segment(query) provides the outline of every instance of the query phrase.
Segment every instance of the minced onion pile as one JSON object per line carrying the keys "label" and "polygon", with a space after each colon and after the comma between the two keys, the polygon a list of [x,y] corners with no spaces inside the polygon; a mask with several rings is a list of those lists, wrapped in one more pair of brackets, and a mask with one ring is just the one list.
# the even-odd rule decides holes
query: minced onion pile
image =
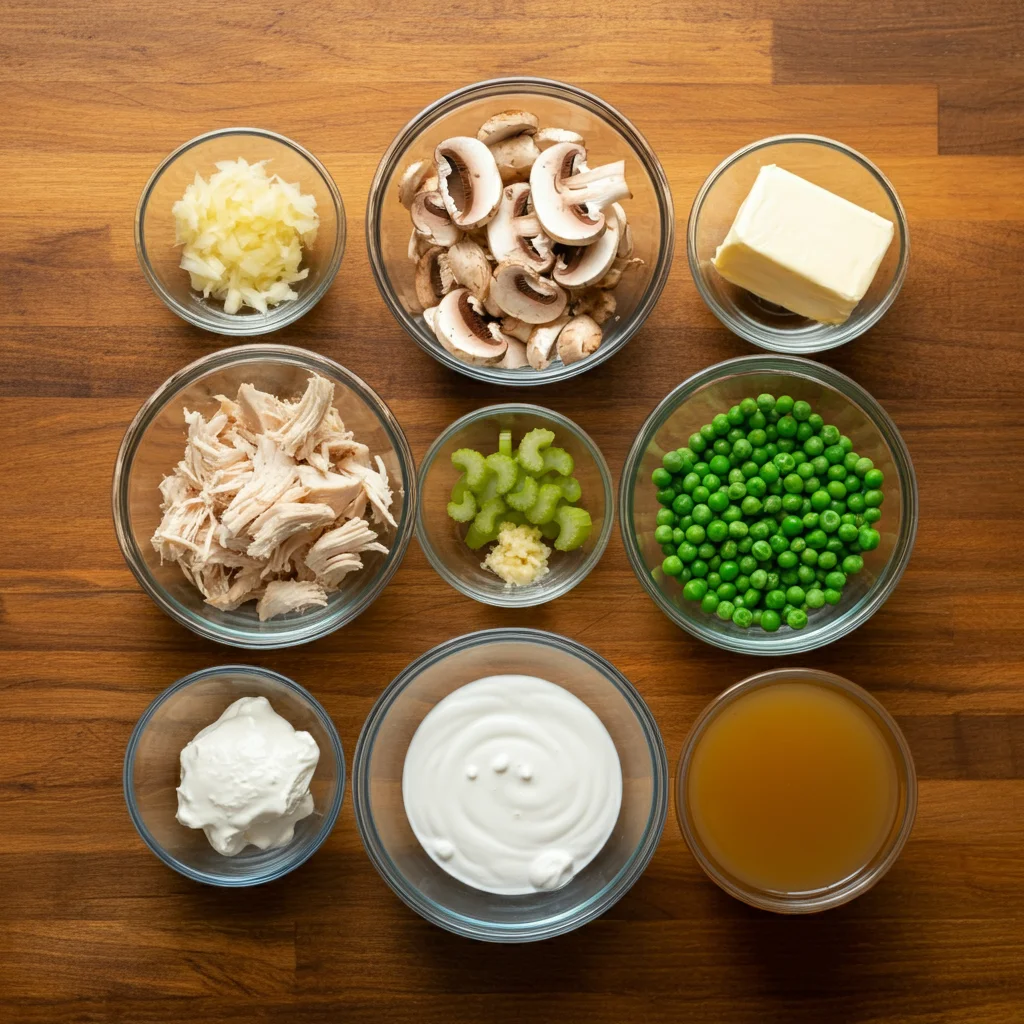
{"label": "minced onion pile", "polygon": [[177,243],[184,246],[180,266],[190,274],[192,287],[207,297],[223,300],[225,313],[234,314],[244,305],[266,314],[269,307],[298,297],[291,285],[306,278],[309,269],[299,270],[303,247],[314,243],[319,223],[315,196],[303,194],[298,186],[266,172],[265,161],[249,164],[244,158],[217,162],[216,171],[207,181],[198,172],[182,198],[172,206]]}
{"label": "minced onion pile", "polygon": [[839,603],[848,577],[864,569],[863,554],[879,547],[880,535],[875,527],[881,516],[883,472],[853,450],[853,442],[801,401],[761,393],[717,415],[689,438],[688,446],[667,452],[651,476],[661,508],[657,514],[655,537],[665,556],[659,571],[680,581],[685,599],[700,603],[702,610],[742,627],[757,626],[772,633],[784,625],[799,631],[808,624],[808,612]]}

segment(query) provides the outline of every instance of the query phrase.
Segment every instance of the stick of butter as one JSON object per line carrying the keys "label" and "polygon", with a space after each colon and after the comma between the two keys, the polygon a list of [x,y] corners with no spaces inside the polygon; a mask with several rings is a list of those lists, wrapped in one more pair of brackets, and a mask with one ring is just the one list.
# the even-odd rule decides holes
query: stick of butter
{"label": "stick of butter", "polygon": [[773,164],[762,167],[749,194],[745,198],[723,243],[719,246],[711,263],[726,280],[788,310],[820,322],[836,324],[844,323],[867,291],[892,240],[895,226],[889,221]]}

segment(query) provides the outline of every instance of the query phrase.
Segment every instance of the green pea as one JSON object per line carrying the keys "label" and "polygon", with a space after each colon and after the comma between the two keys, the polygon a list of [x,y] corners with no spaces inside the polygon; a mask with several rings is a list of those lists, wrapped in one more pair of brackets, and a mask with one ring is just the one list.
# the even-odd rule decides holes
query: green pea
{"label": "green pea", "polygon": [[847,494],[847,490],[844,484],[840,481],[836,480],[832,480],[827,484],[826,489],[831,498],[836,501],[842,500]]}
{"label": "green pea", "polygon": [[720,436],[726,435],[733,426],[730,422],[727,415],[721,413],[713,417],[711,424],[712,429],[714,434]]}
{"label": "green pea", "polygon": [[798,427],[796,437],[797,442],[802,445],[814,435],[814,431],[810,424],[806,422],[798,423]]}
{"label": "green pea", "polygon": [[672,504],[672,511],[678,516],[684,516],[690,514],[695,506],[695,503],[691,495],[685,493],[677,495]]}
{"label": "green pea", "polygon": [[[847,478],[847,470],[840,464],[835,464],[830,466],[827,472],[827,480],[832,481],[834,480],[843,481]],[[854,479],[860,479],[855,477]]]}
{"label": "green pea", "polygon": [[780,479],[780,472],[779,467],[772,462],[768,462],[760,467],[759,472],[759,476],[766,484],[770,484]]}
{"label": "green pea", "polygon": [[659,503],[666,506],[671,506],[677,495],[677,493],[674,487],[665,487],[657,491],[656,496]]}
{"label": "green pea", "polygon": [[709,540],[714,543],[719,543],[727,537],[728,533],[728,524],[720,519],[715,519],[706,525],[706,535]]}
{"label": "green pea", "polygon": [[702,484],[697,487],[692,491],[691,496],[695,504],[706,503],[710,495],[710,490]]}
{"label": "green pea", "polygon": [[721,545],[719,553],[724,560],[731,560],[736,558],[737,552],[737,546],[735,540],[727,540]]}
{"label": "green pea", "polygon": [[690,564],[690,569],[692,576],[702,579],[708,575],[709,569],[707,562],[703,558],[699,558]]}
{"label": "green pea", "polygon": [[745,438],[740,438],[733,443],[732,450],[732,454],[742,462],[748,460],[753,450],[753,445]]}
{"label": "green pea", "polygon": [[707,443],[712,443],[718,435],[710,422],[701,426],[700,431],[701,435]]}
{"label": "green pea", "polygon": [[728,457],[731,453],[731,444],[725,437],[718,437],[711,446],[712,456]]}
{"label": "green pea", "polygon": [[780,453],[792,454],[796,448],[796,444],[795,440],[790,438],[780,437],[777,443]]}
{"label": "green pea", "polygon": [[816,511],[810,511],[800,518],[806,531],[807,530],[814,530],[819,526],[820,520],[820,514]]}
{"label": "green pea", "polygon": [[677,576],[683,571],[683,563],[677,556],[672,555],[665,558],[662,563],[662,571],[669,576]]}
{"label": "green pea", "polygon": [[[773,438],[769,434],[769,439],[765,446],[765,449],[769,456],[769,458],[773,460],[775,456],[780,452],[777,443],[777,436]],[[773,431],[776,429],[772,425],[771,430]]]}
{"label": "green pea", "polygon": [[765,430],[760,428],[751,430],[746,436],[746,439],[754,449],[764,446],[767,441],[767,434]]}
{"label": "green pea", "polygon": [[728,525],[742,518],[742,511],[738,505],[731,504],[721,513],[721,517]]}
{"label": "green pea", "polygon": [[816,511],[821,512],[827,509],[831,500],[827,491],[819,489],[813,492],[810,497],[812,508]]}
{"label": "green pea", "polygon": [[780,437],[787,438],[791,438],[795,437],[798,429],[798,422],[790,415],[786,415],[781,417],[776,425]]}
{"label": "green pea", "polygon": [[874,468],[866,473],[863,478],[865,487],[872,489],[879,489],[884,481],[884,475],[881,470]]}
{"label": "green pea", "polygon": [[833,588],[826,588],[824,594],[825,602],[830,605],[836,605],[840,603],[842,596],[840,590]]}
{"label": "green pea", "polygon": [[782,510],[782,498],[775,494],[769,494],[764,500],[762,511],[766,514],[771,515],[775,515]]}
{"label": "green pea", "polygon": [[710,494],[706,503],[711,510],[716,513],[721,513],[729,506],[729,499],[727,493],[720,490]]}
{"label": "green pea", "polygon": [[800,560],[804,565],[812,567],[816,565],[818,560],[818,550],[813,547],[809,546],[800,553]]}
{"label": "green pea", "polygon": [[748,397],[742,400],[739,405],[740,410],[744,417],[748,417],[755,413],[758,409],[758,405],[754,399]]}
{"label": "green pea", "polygon": [[725,600],[731,600],[735,598],[737,593],[735,585],[731,582],[721,582],[716,591],[720,599]]}
{"label": "green pea", "polygon": [[854,474],[848,473],[843,481],[849,493],[858,492],[863,489],[863,481]]}
{"label": "green pea", "polygon": [[783,486],[787,493],[803,493],[803,480],[795,473],[791,473],[786,476],[783,481]]}
{"label": "green pea", "polygon": [[840,528],[841,524],[839,515],[833,511],[826,509],[820,514],[818,527],[827,534],[835,533]]}
{"label": "green pea", "polygon": [[827,571],[833,569],[838,561],[836,553],[831,551],[826,550],[819,552],[818,557],[817,566],[819,570]]}
{"label": "green pea", "polygon": [[837,533],[838,538],[845,543],[849,543],[857,539],[858,535],[858,530],[856,526],[851,523],[844,523],[839,526]]}
{"label": "green pea", "polygon": [[777,612],[770,609],[765,609],[762,614],[760,624],[762,629],[769,632],[774,632],[778,630],[781,624],[781,619]]}
{"label": "green pea", "polygon": [[729,536],[734,539],[738,540],[747,536],[749,528],[745,522],[741,519],[737,519],[729,523]]}
{"label": "green pea", "polygon": [[761,520],[751,526],[748,536],[755,542],[759,541],[766,542],[771,535],[772,531],[769,521]]}
{"label": "green pea", "polygon": [[739,573],[739,567],[737,562],[731,560],[727,560],[722,563],[720,567],[719,572],[723,580],[728,582],[735,580]]}
{"label": "green pea", "polygon": [[688,445],[692,452],[698,454],[704,451],[707,447],[707,441],[702,437],[700,433],[693,433],[688,440]]}
{"label": "green pea", "polygon": [[743,594],[743,600],[744,606],[751,609],[756,607],[760,601],[762,596],[761,591],[753,587],[748,580],[746,589]]}
{"label": "green pea", "polygon": [[661,550],[663,555],[667,556],[671,556],[675,555],[676,545],[671,543],[661,544]]}
{"label": "green pea", "polygon": [[839,442],[845,453],[851,453],[853,446],[853,442],[847,435],[840,435]]}
{"label": "green pea", "polygon": [[840,437],[840,431],[833,425],[829,424],[823,426],[820,432],[821,439],[827,447],[838,445]]}
{"label": "green pea", "polygon": [[691,523],[686,521],[687,517],[685,517],[680,521],[680,525],[673,529],[672,536],[672,542],[677,546],[685,542],[685,530]]}
{"label": "green pea", "polygon": [[767,429],[768,422],[764,413],[759,410],[747,418],[747,424],[748,430],[759,429]]}
{"label": "green pea", "polygon": [[806,604],[813,609],[818,609],[824,606],[825,602],[825,595],[822,589],[812,588],[807,591],[805,598]]}
{"label": "green pea", "polygon": [[877,489],[872,489],[864,492],[864,500],[867,507],[872,508],[880,507],[884,501],[884,495],[882,491]]}
{"label": "green pea", "polygon": [[808,619],[806,614],[801,608],[795,608],[786,615],[786,622],[789,627],[795,630],[803,629],[807,624]]}
{"label": "green pea", "polygon": [[769,538],[768,542],[774,553],[777,555],[789,549],[789,542],[785,535],[780,531]]}
{"label": "green pea", "polygon": [[757,590],[764,590],[767,584],[768,574],[764,569],[758,568],[751,572],[749,577],[751,587]]}
{"label": "green pea", "polygon": [[844,454],[840,446],[837,444],[825,448],[823,454],[830,465],[840,464],[844,458]]}
{"label": "green pea", "polygon": [[686,540],[695,545],[699,545],[703,543],[706,535],[705,528],[696,522],[686,529]]}
{"label": "green pea", "polygon": [[798,562],[798,554],[792,550],[788,550],[780,553],[777,557],[777,562],[780,567],[784,569],[790,569],[796,566]]}
{"label": "green pea", "polygon": [[758,410],[763,413],[767,413],[774,409],[775,405],[775,398],[771,395],[767,393],[763,393],[757,396],[756,402]]}
{"label": "green pea", "polygon": [[769,561],[772,557],[772,549],[769,543],[764,540],[757,540],[752,547],[752,556],[758,561]]}
{"label": "green pea", "polygon": [[802,564],[796,567],[797,578],[797,582],[805,587],[816,582],[816,569],[809,565]]}
{"label": "green pea", "polygon": [[720,600],[717,594],[712,591],[707,591],[701,601],[701,610],[706,613],[711,613],[716,610]]}
{"label": "green pea", "polygon": [[803,524],[801,519],[790,514],[781,520],[780,529],[784,536],[788,538],[795,537],[803,532]]}
{"label": "green pea", "polygon": [[656,525],[661,526],[665,525],[672,526],[676,525],[677,517],[675,513],[670,508],[660,508],[656,515]]}
{"label": "green pea", "polygon": [[782,475],[790,473],[794,470],[796,464],[791,455],[791,454],[780,449],[779,453],[773,458],[773,463]]}
{"label": "green pea", "polygon": [[828,574],[825,580],[827,587],[837,590],[841,590],[846,584],[847,578],[844,572],[834,571]]}
{"label": "green pea", "polygon": [[858,493],[854,493],[847,496],[847,506],[852,513],[859,514],[863,512],[866,508],[866,504],[865,495]]}
{"label": "green pea", "polygon": [[735,606],[731,600],[721,600],[716,609],[716,613],[719,618],[725,621],[731,620],[735,610]]}
{"label": "green pea", "polygon": [[862,570],[864,565],[864,559],[859,555],[849,555],[842,560],[842,569],[845,574],[850,575],[856,574]]}
{"label": "green pea", "polygon": [[812,413],[807,420],[815,431],[817,434],[821,430],[824,424],[823,418],[818,413]]}
{"label": "green pea", "polygon": [[829,539],[826,545],[826,550],[834,553],[845,554],[845,543],[836,536]]}
{"label": "green pea", "polygon": [[719,477],[721,477],[728,473],[730,466],[728,458],[723,455],[714,455],[709,462],[709,471]]}
{"label": "green pea", "polygon": [[876,523],[881,517],[881,510],[875,506],[871,508],[866,508],[863,514],[864,519],[866,523]]}
{"label": "green pea", "polygon": [[747,592],[750,588],[749,579],[746,575],[739,575],[734,582],[737,589],[738,593],[743,594]]}
{"label": "green pea", "polygon": [[671,473],[679,473],[683,468],[684,462],[682,457],[677,451],[673,450],[668,452],[664,455],[662,460],[664,469]]}
{"label": "green pea", "polygon": [[854,466],[854,472],[860,477],[865,477],[868,472],[874,468],[874,462],[869,458],[865,457],[858,459]]}
{"label": "green pea", "polygon": [[673,533],[673,528],[667,524],[658,526],[655,531],[654,536],[656,543],[660,544],[666,544],[671,542]]}
{"label": "green pea", "polygon": [[659,488],[664,488],[668,486],[672,483],[672,473],[667,469],[663,467],[659,467],[652,471],[651,479],[654,485]]}
{"label": "green pea", "polygon": [[692,471],[696,473],[698,477],[702,480],[710,470],[709,464],[704,461],[696,461],[692,467]]}
{"label": "green pea", "polygon": [[707,575],[706,580],[710,589],[716,589],[722,582],[720,575],[712,569]]}
{"label": "green pea", "polygon": [[782,499],[782,510],[791,514],[801,513],[803,502],[802,494],[792,493],[786,493]]}
{"label": "green pea", "polygon": [[701,601],[707,592],[707,586],[703,579],[692,579],[685,584],[683,591],[683,595],[685,599],[696,601]]}
{"label": "green pea", "polygon": [[843,459],[842,463],[849,473],[855,473],[855,467],[860,458],[860,456],[855,452],[851,451],[847,451]]}
{"label": "green pea", "polygon": [[773,589],[766,593],[764,598],[765,604],[768,608],[777,610],[782,608],[786,602],[786,594],[784,590],[778,589]]}
{"label": "green pea", "polygon": [[803,400],[799,400],[794,403],[791,411],[793,418],[799,421],[808,421],[812,411],[810,404]]}
{"label": "green pea", "polygon": [[803,552],[807,546],[806,538],[799,536],[793,538],[790,542],[790,551],[799,554]]}
{"label": "green pea", "polygon": [[746,607],[737,607],[733,613],[732,620],[736,625],[742,628],[746,628],[750,626],[752,622],[752,614]]}
{"label": "green pea", "polygon": [[806,535],[806,540],[809,547],[816,550],[820,550],[825,549],[828,541],[828,537],[824,530],[819,527]]}

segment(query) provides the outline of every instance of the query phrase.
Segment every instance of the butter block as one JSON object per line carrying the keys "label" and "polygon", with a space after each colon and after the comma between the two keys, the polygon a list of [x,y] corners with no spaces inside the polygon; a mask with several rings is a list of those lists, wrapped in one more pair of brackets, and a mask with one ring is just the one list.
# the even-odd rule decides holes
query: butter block
{"label": "butter block", "polygon": [[718,248],[711,263],[726,280],[788,310],[823,323],[838,324],[845,322],[867,291],[893,238],[893,223],[774,164],[762,167],[749,194],[744,200],[724,241]]}

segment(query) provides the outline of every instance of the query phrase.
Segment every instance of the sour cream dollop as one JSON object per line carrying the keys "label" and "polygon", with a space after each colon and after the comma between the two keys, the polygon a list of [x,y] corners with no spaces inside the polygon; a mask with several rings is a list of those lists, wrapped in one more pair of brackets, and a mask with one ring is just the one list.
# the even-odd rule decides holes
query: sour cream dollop
{"label": "sour cream dollop", "polygon": [[314,812],[314,799],[308,788],[319,759],[319,746],[308,732],[295,730],[287,720],[275,712],[266,697],[243,697],[231,704],[216,721],[200,731],[181,751],[177,820],[185,826],[203,830],[214,849],[226,856],[234,856],[251,844],[263,851],[284,846],[293,841],[295,824]]}
{"label": "sour cream dollop", "polygon": [[621,768],[614,742],[599,717],[571,692],[543,679],[522,675],[497,675],[464,685],[439,702],[422,720],[408,748],[403,769],[403,800],[411,828],[428,855],[450,875],[475,888],[502,895],[521,895],[562,887],[588,865],[606,844],[618,818],[622,794]]}

